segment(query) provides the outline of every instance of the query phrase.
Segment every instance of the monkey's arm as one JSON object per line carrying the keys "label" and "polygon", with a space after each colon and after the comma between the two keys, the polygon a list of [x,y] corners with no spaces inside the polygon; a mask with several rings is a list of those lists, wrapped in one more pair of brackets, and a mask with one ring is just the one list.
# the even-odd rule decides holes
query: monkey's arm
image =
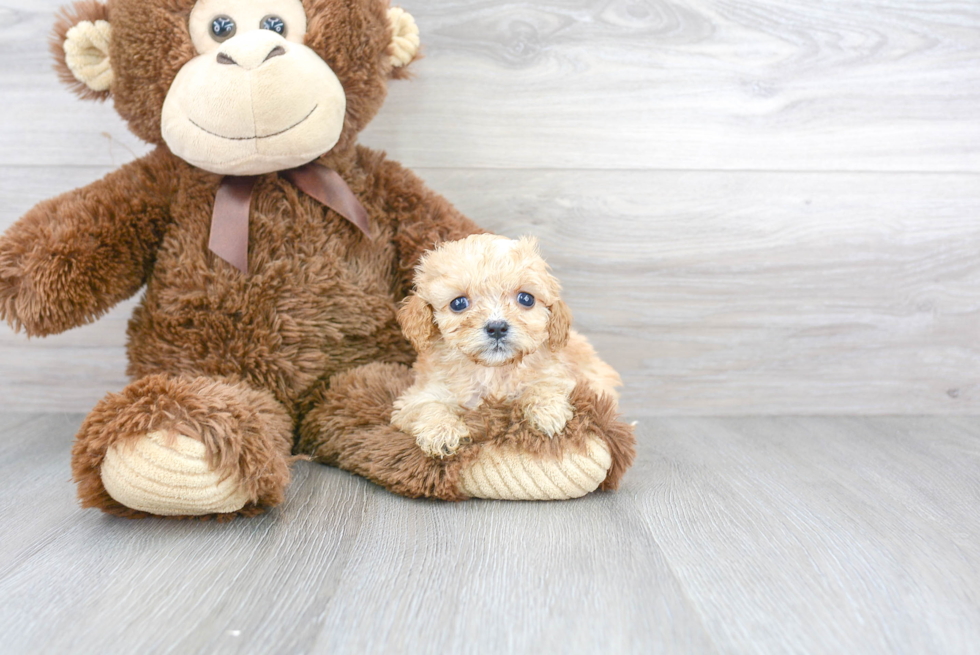
{"label": "monkey's arm", "polygon": [[117,303],[135,294],[145,282],[154,262],[156,251],[170,219],[169,206],[174,163],[168,152],[158,150],[88,186],[40,203],[13,225],[0,239],[0,316],[15,329],[24,328],[29,336],[44,336],[61,332],[95,320]]}

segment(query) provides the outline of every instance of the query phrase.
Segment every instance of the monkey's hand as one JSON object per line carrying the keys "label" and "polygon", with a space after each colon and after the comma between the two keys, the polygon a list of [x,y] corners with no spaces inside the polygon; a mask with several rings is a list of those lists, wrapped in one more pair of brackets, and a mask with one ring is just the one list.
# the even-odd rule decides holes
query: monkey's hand
{"label": "monkey's hand", "polygon": [[9,229],[0,240],[0,317],[16,329],[24,328],[30,336],[44,336],[60,332],[94,321],[117,303],[136,293],[145,282],[153,266],[157,249],[169,220],[169,171],[174,159],[168,152],[156,151],[89,185],[38,204]]}

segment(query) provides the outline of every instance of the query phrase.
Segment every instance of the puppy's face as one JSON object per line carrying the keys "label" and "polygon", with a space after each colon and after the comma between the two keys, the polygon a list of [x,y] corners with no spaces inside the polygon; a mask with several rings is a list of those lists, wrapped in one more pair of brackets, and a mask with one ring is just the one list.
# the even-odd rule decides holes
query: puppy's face
{"label": "puppy's face", "polygon": [[571,318],[569,311],[559,297],[560,286],[537,251],[537,244],[533,239],[523,238],[517,241],[493,235],[475,235],[463,240],[444,244],[423,258],[416,273],[416,293],[409,298],[399,315],[403,329],[420,353],[428,348],[432,339],[440,335],[444,342],[474,362],[488,366],[500,366],[518,361],[547,344],[553,350],[560,350],[567,341]]}

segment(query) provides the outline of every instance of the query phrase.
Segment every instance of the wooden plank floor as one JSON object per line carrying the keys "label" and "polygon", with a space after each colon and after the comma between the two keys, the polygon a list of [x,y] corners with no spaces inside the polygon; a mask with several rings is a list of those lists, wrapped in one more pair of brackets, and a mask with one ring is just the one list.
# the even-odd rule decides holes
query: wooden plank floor
{"label": "wooden plank floor", "polygon": [[300,463],[284,506],[262,517],[223,524],[158,520],[128,521],[77,508],[68,474],[70,444],[82,416],[4,413],[0,415],[0,627],[3,653],[86,652],[533,653],[977,653],[980,637],[980,418],[662,418],[641,422],[639,459],[619,492],[562,503],[532,504],[473,501],[457,504],[404,500],[336,469]]}

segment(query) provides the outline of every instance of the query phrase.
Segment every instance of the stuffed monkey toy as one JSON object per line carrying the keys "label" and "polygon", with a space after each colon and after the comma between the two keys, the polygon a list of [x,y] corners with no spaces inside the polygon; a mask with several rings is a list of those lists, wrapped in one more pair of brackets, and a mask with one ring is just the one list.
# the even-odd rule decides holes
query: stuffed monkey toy
{"label": "stuffed monkey toy", "polygon": [[412,438],[389,426],[393,400],[410,385],[414,353],[395,320],[399,304],[410,292],[413,268],[427,248],[481,231],[407,169],[358,144],[356,137],[383,105],[389,78],[402,78],[419,51],[419,33],[412,16],[382,0],[108,0],[84,0],[63,11],[52,44],[61,78],[85,99],[110,99],[132,131],[156,149],[97,182],[38,204],[0,238],[0,318],[31,336],[52,335],[96,320],[117,303],[146,288],[128,327],[129,386],[102,399],[83,422],[72,450],[72,467],[82,505],[120,516],[219,517],[253,515],[282,502],[294,459],[306,457],[356,473],[404,496],[459,500],[474,496],[517,499],[569,498],[616,485],[633,458],[633,436],[609,400],[580,389],[573,397],[575,415],[560,439],[547,439],[492,403],[465,417],[475,440],[452,457],[437,460],[422,453]]}

